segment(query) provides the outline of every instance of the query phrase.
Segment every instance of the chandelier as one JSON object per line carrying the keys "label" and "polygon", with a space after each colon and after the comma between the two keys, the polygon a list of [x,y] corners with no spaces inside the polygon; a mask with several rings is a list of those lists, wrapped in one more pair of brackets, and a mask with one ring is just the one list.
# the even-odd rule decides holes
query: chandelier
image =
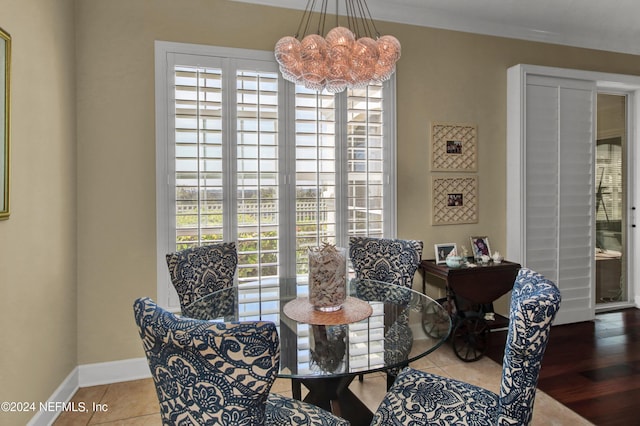
{"label": "chandelier", "polygon": [[[275,45],[275,56],[284,79],[304,86],[309,89],[320,91],[324,89],[332,93],[337,93],[349,88],[358,88],[388,80],[395,71],[396,65],[401,53],[400,43],[394,36],[388,35],[379,36],[365,0],[345,0],[347,28],[338,24],[338,0],[336,0],[336,26],[323,37],[327,11],[327,0],[309,0],[295,35],[282,37]],[[312,15],[318,19],[314,34],[314,26]],[[317,2],[319,7],[317,14],[313,13]]]}

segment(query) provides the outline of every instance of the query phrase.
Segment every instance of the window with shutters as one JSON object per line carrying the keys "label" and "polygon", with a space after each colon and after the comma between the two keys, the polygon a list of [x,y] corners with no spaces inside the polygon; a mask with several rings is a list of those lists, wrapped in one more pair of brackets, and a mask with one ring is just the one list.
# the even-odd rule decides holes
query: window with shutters
{"label": "window with shutters", "polygon": [[350,235],[395,237],[394,109],[393,82],[345,91],[339,94],[319,93],[285,82],[280,76],[272,52],[252,51],[162,42],[156,42],[157,152],[158,300],[171,309],[179,306],[166,269],[164,254],[192,246],[221,241],[236,241],[239,259],[237,276],[238,284],[250,290],[259,282],[264,291],[272,283],[274,291],[247,292],[246,318],[273,309],[272,301],[277,300],[277,277],[297,278],[304,285],[307,277],[307,248],[327,242],[346,247]]}

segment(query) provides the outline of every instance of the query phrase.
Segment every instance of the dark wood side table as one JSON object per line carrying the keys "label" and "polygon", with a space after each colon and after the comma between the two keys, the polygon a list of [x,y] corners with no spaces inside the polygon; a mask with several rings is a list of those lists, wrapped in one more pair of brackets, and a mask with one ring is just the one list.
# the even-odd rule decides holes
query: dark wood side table
{"label": "dark wood side table", "polygon": [[[461,360],[468,362],[475,361],[483,356],[489,345],[490,330],[506,327],[509,323],[509,319],[494,312],[493,302],[511,290],[520,268],[518,263],[503,261],[499,263],[490,262],[482,265],[463,266],[459,268],[450,268],[443,264],[436,264],[435,260],[422,260],[420,266],[423,273],[423,292],[426,292],[427,274],[443,279],[446,285],[446,297],[437,301],[445,307],[452,320],[453,328],[450,336],[454,352]],[[423,329],[429,336],[440,336],[441,328],[431,320],[430,310],[426,308],[423,314]]]}
{"label": "dark wood side table", "polygon": [[420,261],[420,268],[423,272],[422,281],[422,290],[426,295],[427,287],[427,274],[443,279],[447,287],[447,293],[451,290],[456,294],[474,303],[489,305],[511,289],[520,269],[521,264],[504,260],[500,263],[489,262],[485,265],[465,266],[458,268],[450,268],[444,264],[437,265],[435,259]]}
{"label": "dark wood side table", "polygon": [[500,264],[492,261],[485,265],[478,265],[474,267],[465,266],[458,268],[450,268],[443,264],[436,264],[435,260],[422,260],[419,267],[423,272],[423,293],[426,293],[427,273],[443,279],[448,287],[458,293],[462,292],[465,297],[477,303],[487,304],[493,302],[505,293],[504,286],[512,287],[518,272],[521,267],[520,264],[504,260]]}

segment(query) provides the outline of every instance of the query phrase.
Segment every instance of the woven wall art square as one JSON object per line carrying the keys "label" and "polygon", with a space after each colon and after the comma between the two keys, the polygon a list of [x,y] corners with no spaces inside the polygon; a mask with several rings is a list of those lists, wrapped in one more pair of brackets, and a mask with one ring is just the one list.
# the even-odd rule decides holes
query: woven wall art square
{"label": "woven wall art square", "polygon": [[433,208],[432,225],[438,225],[460,224],[471,223],[478,223],[478,180],[477,176],[432,177],[432,195]]}
{"label": "woven wall art square", "polygon": [[443,123],[435,122],[431,124],[431,143],[432,171],[476,172],[478,167],[477,154],[477,126],[468,124]]}

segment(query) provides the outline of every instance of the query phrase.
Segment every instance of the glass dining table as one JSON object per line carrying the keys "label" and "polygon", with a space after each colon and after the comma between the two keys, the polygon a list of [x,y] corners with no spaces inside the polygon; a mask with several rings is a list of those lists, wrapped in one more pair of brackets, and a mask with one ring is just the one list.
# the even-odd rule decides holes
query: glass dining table
{"label": "glass dining table", "polygon": [[[294,304],[308,302],[308,285],[294,278],[267,278],[238,285],[211,293],[194,301],[184,309],[183,315],[199,319],[226,321],[272,321],[278,328],[281,352],[279,377],[293,379],[293,398],[301,399],[300,382],[309,390],[304,399],[350,421],[352,425],[370,424],[372,412],[347,387],[357,375],[380,371],[394,371],[434,351],[447,339],[451,329],[450,315],[436,301],[417,291],[390,283],[352,278],[347,283],[347,299],[341,311],[322,315],[320,320],[314,317],[300,318],[301,314],[291,310]],[[356,306],[360,308],[365,307],[364,318],[350,316],[348,310]],[[437,327],[437,334],[431,331]]]}

